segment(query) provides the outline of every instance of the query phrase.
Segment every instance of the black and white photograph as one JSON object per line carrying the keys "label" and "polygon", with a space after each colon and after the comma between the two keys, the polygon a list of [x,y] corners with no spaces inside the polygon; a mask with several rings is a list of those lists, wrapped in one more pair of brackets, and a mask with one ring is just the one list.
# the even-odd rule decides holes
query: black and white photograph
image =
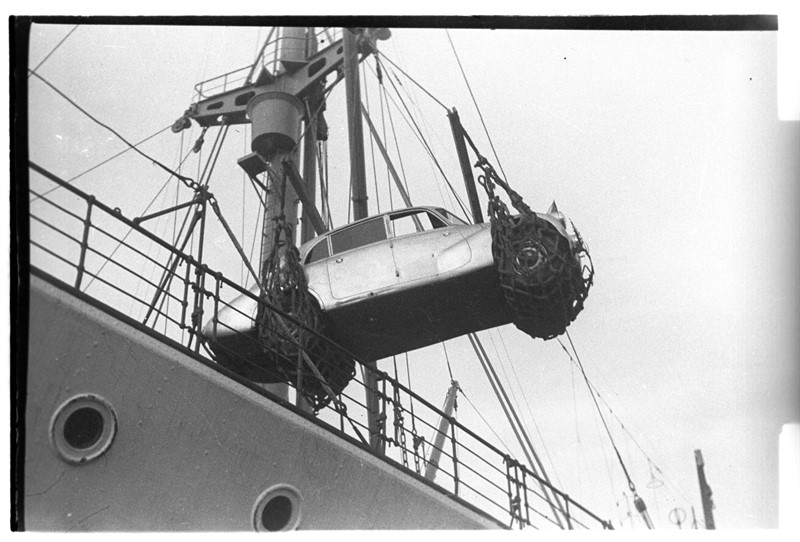
{"label": "black and white photograph", "polygon": [[648,531],[763,529],[780,536],[800,533],[800,369],[798,365],[800,149],[797,28],[787,16],[756,12],[706,15],[391,16],[11,17],[11,264],[12,530],[39,532],[197,532],[423,530],[583,530]]}

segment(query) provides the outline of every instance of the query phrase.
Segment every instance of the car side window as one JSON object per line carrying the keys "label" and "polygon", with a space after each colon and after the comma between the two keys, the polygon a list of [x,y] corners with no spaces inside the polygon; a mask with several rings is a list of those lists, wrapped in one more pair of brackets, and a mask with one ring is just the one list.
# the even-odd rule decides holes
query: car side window
{"label": "car side window", "polygon": [[390,215],[391,230],[394,237],[399,237],[410,234],[449,226],[445,222],[438,217],[424,210],[415,211]]}
{"label": "car side window", "polygon": [[330,253],[329,252],[327,239],[324,239],[320,242],[310,250],[306,257],[305,263],[310,263],[329,257]]}
{"label": "car side window", "polygon": [[436,211],[446,218],[450,222],[455,225],[468,225],[468,223],[463,220],[445,209],[441,208],[436,208]]}
{"label": "car side window", "polygon": [[386,229],[384,225],[383,215],[341,230],[330,235],[332,253],[336,254],[359,247],[387,239]]}

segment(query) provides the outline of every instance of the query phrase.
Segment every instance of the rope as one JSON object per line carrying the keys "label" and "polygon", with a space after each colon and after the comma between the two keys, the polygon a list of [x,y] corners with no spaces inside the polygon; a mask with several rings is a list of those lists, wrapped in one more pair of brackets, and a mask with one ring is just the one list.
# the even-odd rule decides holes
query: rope
{"label": "rope", "polygon": [[28,74],[28,78],[38,70],[50,57],[70,36],[78,27],[80,25],[75,25],[44,58],[37,65],[33,70],[29,70],[31,73]]}
{"label": "rope", "polygon": [[[246,177],[250,176],[242,168],[241,179],[241,238],[244,243],[246,231],[245,229],[246,219],[246,204],[245,206],[246,199],[245,195],[246,191]],[[248,125],[246,124],[244,128],[245,135],[242,139],[243,147],[243,155],[247,155],[247,142],[250,138],[247,137]],[[240,284],[244,284],[244,278],[245,276],[243,262],[240,265]],[[259,27],[259,39],[261,29]],[[253,183],[251,179],[251,186]]]}
{"label": "rope", "polygon": [[[108,263],[113,260],[113,258],[117,251],[132,232],[134,230],[129,228],[121,240],[113,250],[108,259],[106,259],[96,273],[91,278],[84,288],[84,292],[86,292],[93,282],[95,278],[99,275]],[[145,208],[139,215],[140,216],[144,215],[150,208],[169,183],[172,178],[171,174],[163,184],[161,188],[151,200]],[[191,153],[187,152],[183,159],[178,165],[179,169]],[[182,231],[190,214],[188,210],[181,229]],[[52,188],[48,193],[52,191]],[[43,196],[47,194],[42,194]]]}
{"label": "rope", "polygon": [[497,433],[492,426],[484,417],[471,401],[468,396],[464,393],[463,389],[459,387],[459,390],[468,403],[484,423],[503,446],[506,451],[511,455],[510,449],[508,446]]}
{"label": "rope", "polygon": [[448,370],[451,382],[455,381],[452,370],[447,350],[445,341],[443,341],[439,344],[441,344],[444,350]]}
{"label": "rope", "polygon": [[[496,331],[503,348],[508,365],[510,366],[527,409],[541,443],[541,445],[549,462],[551,471],[558,484],[562,485],[546,445],[540,429],[533,414],[522,385],[515,368],[515,364],[512,361],[506,347],[505,342],[499,328]],[[489,333],[490,340],[497,356],[498,360],[501,358],[491,334]],[[507,380],[510,382],[503,365],[501,362],[501,367]],[[517,401],[512,386],[512,397]]]}
{"label": "rope", "polygon": [[[468,337],[475,353],[484,371],[523,452],[534,474],[539,475],[536,469],[537,464],[541,472],[542,479],[549,484],[549,479],[522,424],[501,383],[481,343],[477,333],[469,333]],[[543,482],[540,479],[540,486],[554,514],[559,526],[563,526],[557,508],[563,512],[563,505],[560,499],[554,494],[555,504],[551,499]]]}
{"label": "rope", "polygon": [[[166,215],[161,215],[157,220],[154,232],[157,236],[164,238],[167,234],[168,224],[166,221]],[[137,275],[138,277],[136,290],[134,294],[135,299],[139,299],[139,291],[143,282],[142,278],[148,261],[141,262],[140,271]],[[172,235],[173,243],[177,242],[175,236],[177,229],[177,212],[172,213],[173,220]],[[180,163],[184,145],[184,135],[182,132],[180,144],[177,155],[177,161]],[[180,184],[176,184],[174,207],[177,207],[179,203]],[[152,265],[149,277],[149,282],[153,284],[157,267]],[[147,255],[150,256],[156,245],[152,242],[148,242],[148,246]],[[144,305],[139,305],[139,311],[137,316],[137,320],[140,318],[145,308]],[[165,225],[163,235],[158,236],[158,229],[162,224]],[[167,193],[162,199],[162,205],[166,207]],[[169,299],[167,299],[167,313],[169,313],[170,306]],[[129,312],[132,310],[134,299],[131,299],[131,303],[129,308]],[[164,321],[166,334],[167,319],[165,317]],[[165,188],[169,180],[161,188]],[[180,164],[177,169],[180,170]]]}
{"label": "rope", "polygon": [[[385,88],[383,85],[383,80],[380,69],[380,65],[378,64],[378,68],[377,75],[379,83],[379,99],[381,118],[381,129],[383,141],[387,141],[386,134],[385,108],[384,99]],[[386,177],[387,191],[389,199],[389,209],[394,209],[391,185],[391,176],[388,166],[386,169]]]}
{"label": "rope", "polygon": [[631,478],[610,430],[593,391],[587,375],[570,335],[567,330],[566,334],[573,351],[579,367],[586,383],[600,418],[608,436],[627,481],[630,491],[636,495],[636,488]]}
{"label": "rope", "polygon": [[470,216],[461,199],[456,192],[424,136],[421,129],[408,108],[399,91],[390,76],[389,80],[409,118],[404,117],[404,120],[413,124],[414,134],[422,144],[429,156],[436,166],[450,190],[456,199],[461,209],[465,216]]}
{"label": "rope", "polygon": [[465,72],[448,30],[445,29],[447,36],[456,59],[463,78],[476,109],[487,137],[495,158],[502,174],[505,178],[506,176],[496,151],[491,137],[478,104],[468,80]]}
{"label": "rope", "polygon": [[[131,150],[131,146],[119,152],[107,159],[65,181],[66,184],[69,184],[81,177],[102,166],[114,159]],[[137,147],[142,144],[168,130],[171,126],[167,126],[136,143],[133,147]],[[56,185],[56,186],[41,194],[35,195],[30,201],[31,203],[42,197],[46,196],[62,187],[62,185]],[[180,168],[180,163],[178,167]]]}
{"label": "rope", "polygon": [[142,156],[183,182],[188,187],[193,189],[198,185],[193,179],[183,176],[172,170],[157,160],[144,153],[115,130],[92,115],[80,106],[55,86],[37,73],[30,71],[30,74],[34,75],[77,109],[93,121],[111,132],[132,149]]}
{"label": "rope", "polygon": [[254,231],[249,254],[249,259],[252,260],[253,258],[255,243],[258,236],[259,226],[261,222],[261,215],[262,211],[265,207],[263,200],[259,200],[263,202],[258,208],[256,219],[254,225]]}
{"label": "rope", "polygon": [[[441,166],[431,146],[426,138],[427,128],[424,122],[424,116],[414,95],[405,88],[400,80],[394,72],[387,70],[389,76],[389,80],[406,113],[403,117],[415,136],[427,153],[432,163],[431,168],[434,177],[436,177],[436,169],[437,169],[447,185],[449,192],[445,192],[452,208],[456,206],[452,199],[454,195],[463,212],[467,216],[464,206]],[[414,109],[423,118],[423,126],[421,126],[416,120],[411,110],[407,105],[400,92],[397,85],[401,87],[412,104]],[[436,187],[443,206],[447,206],[445,203],[445,198],[439,185],[437,182]],[[399,108],[392,98],[394,106]],[[423,127],[426,129],[423,133]],[[433,166],[437,166],[435,170]]]}
{"label": "rope", "polygon": [[[421,140],[426,147],[429,155],[433,160],[438,153],[434,153],[431,146],[427,141],[431,139],[430,128],[426,120],[426,116],[422,111],[413,88],[409,89],[408,87],[404,86],[397,75],[389,68],[388,73],[390,77],[390,83],[392,75],[396,82],[403,91],[410,102],[412,106],[413,111],[418,115],[419,123],[415,123],[421,136]],[[436,187],[443,206],[456,207],[453,197],[459,198],[452,186],[442,188],[439,183],[436,183]],[[376,65],[377,70],[372,71],[382,81],[382,72],[380,68],[380,63]],[[449,185],[449,180],[442,170],[439,168],[445,182]],[[436,179],[436,171],[431,163],[431,168],[432,176]],[[409,117],[415,118],[409,110]],[[402,99],[398,89],[398,96]],[[434,131],[434,136],[438,135]],[[444,148],[449,150],[449,146]]]}
{"label": "rope", "polygon": [[[374,139],[370,130],[370,150],[373,174],[377,211],[380,215],[381,210],[380,199],[378,187],[376,163],[374,149]],[[365,91],[366,109],[368,116],[370,112],[369,97],[369,93],[365,83]],[[362,79],[366,80],[366,65],[362,63]]]}
{"label": "rope", "polygon": [[[218,132],[202,174],[200,184],[195,183],[194,198],[195,203],[202,204],[202,210],[195,210],[195,216],[200,216],[205,224],[205,203],[211,199],[211,195],[207,190],[213,171],[229,129],[229,125],[225,124]],[[163,271],[159,282],[160,286],[152,303],[154,308],[158,296],[169,288],[174,277],[174,266],[178,258],[173,259],[174,255],[170,255],[170,260]],[[193,238],[195,221],[194,220],[186,235],[183,245],[184,247],[189,239]],[[162,296],[160,303],[153,327],[161,314],[161,309],[167,296]],[[205,128],[191,151],[196,152],[205,133]],[[191,206],[187,210],[181,230],[182,231],[191,213]],[[201,224],[201,236],[198,240],[198,251],[202,250],[202,237],[203,227]],[[150,317],[148,312],[143,323]],[[168,269],[172,270],[167,278]],[[227,225],[223,221],[223,226]]]}
{"label": "rope", "polygon": [[[387,106],[386,111],[388,115],[393,137],[395,144],[395,149],[397,154],[404,186],[407,194],[411,197],[410,194],[407,178],[405,173],[404,164],[400,151],[398,138],[397,138],[395,125],[393,119],[391,108]],[[389,100],[388,92],[385,86],[382,86],[383,90],[383,96]],[[391,189],[390,191],[390,197],[391,195]]]}
{"label": "rope", "polygon": [[[688,505],[692,503],[685,495],[666,475],[662,470],[644,449],[631,432],[627,428],[619,417],[610,406],[604,397],[599,391],[594,384],[590,383],[591,389],[604,405],[615,419],[624,433],[630,438],[648,462],[666,481],[673,489]],[[559,337],[557,341],[566,354],[573,365],[577,367],[577,363]]]}
{"label": "rope", "polygon": [[430,92],[407,73],[388,57],[384,54],[380,53],[376,53],[376,62],[380,61],[379,60],[379,55],[384,58],[397,69],[412,82],[424,92],[439,105],[446,111],[450,110],[438,99]]}

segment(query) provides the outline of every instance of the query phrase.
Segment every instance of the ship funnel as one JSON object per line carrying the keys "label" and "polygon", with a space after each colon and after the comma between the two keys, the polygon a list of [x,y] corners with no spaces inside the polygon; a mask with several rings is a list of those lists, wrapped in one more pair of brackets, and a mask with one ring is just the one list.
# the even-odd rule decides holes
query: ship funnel
{"label": "ship funnel", "polygon": [[303,114],[303,104],[297,97],[281,92],[267,92],[258,95],[251,99],[247,106],[247,112],[252,124],[252,138],[251,149],[269,161],[277,154],[291,152],[299,141],[301,121]]}

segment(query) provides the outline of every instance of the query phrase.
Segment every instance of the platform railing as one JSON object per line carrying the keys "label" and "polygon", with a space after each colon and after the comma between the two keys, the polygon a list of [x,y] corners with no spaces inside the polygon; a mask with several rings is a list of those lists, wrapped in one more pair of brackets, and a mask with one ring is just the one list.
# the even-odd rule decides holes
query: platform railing
{"label": "platform railing", "polygon": [[[274,311],[301,328],[301,323],[195,259],[125,216],[31,162],[31,203],[30,226],[30,265],[138,321],[214,362],[215,355],[209,346],[213,337],[203,335],[203,325],[211,321],[211,335],[223,330],[235,332],[213,316],[225,307],[238,312],[231,300],[241,295],[249,296],[266,311]],[[387,374],[347,353],[356,363],[356,376],[335,399],[315,415],[330,431],[344,435],[404,469],[412,475],[477,508],[508,527],[559,528],[611,528],[611,523],[602,519],[453,417],[440,426],[444,411]],[[362,376],[368,372],[377,376],[378,427],[372,436],[368,426],[367,387]],[[439,427],[446,427],[434,480],[425,477]],[[264,351],[256,333],[242,333],[243,346]],[[55,186],[71,194],[71,198],[55,198],[47,193]],[[344,350],[312,329],[303,330],[339,349]],[[370,446],[371,437],[377,437],[381,450]],[[254,314],[238,314],[251,320],[255,329]],[[252,363],[242,355],[242,363]]]}
{"label": "platform railing", "polygon": [[[301,57],[307,55],[305,38],[301,38],[279,35],[272,39],[272,31],[268,36],[254,63],[214,77],[196,84],[193,98],[195,102],[238,88],[253,82],[264,72],[272,76],[278,75],[284,68],[280,62],[280,52],[285,49],[302,49]],[[324,50],[340,39],[342,35],[342,28],[313,28],[313,34],[316,39],[318,51]]]}

